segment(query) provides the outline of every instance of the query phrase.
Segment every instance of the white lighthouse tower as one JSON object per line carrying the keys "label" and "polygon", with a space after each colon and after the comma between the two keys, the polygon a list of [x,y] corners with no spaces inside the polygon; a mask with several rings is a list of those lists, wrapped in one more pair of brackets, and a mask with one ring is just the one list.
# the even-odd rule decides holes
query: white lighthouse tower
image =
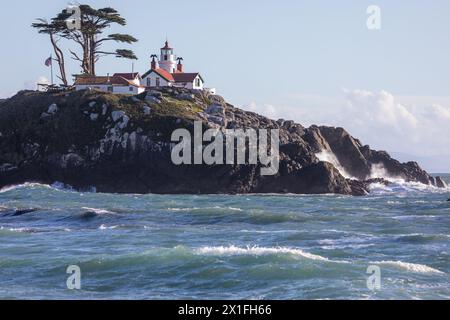
{"label": "white lighthouse tower", "polygon": [[159,67],[170,73],[175,73],[177,69],[177,66],[176,57],[173,52],[173,48],[170,47],[168,41],[165,41],[165,46],[161,49],[161,53],[159,61]]}

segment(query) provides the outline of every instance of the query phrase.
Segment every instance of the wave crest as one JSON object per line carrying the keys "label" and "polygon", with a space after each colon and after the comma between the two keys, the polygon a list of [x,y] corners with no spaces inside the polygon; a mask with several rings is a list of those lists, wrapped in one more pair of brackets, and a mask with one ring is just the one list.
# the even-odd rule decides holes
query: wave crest
{"label": "wave crest", "polygon": [[428,273],[445,274],[445,273],[439,270],[433,268],[426,265],[411,263],[404,262],[400,261],[380,261],[378,262],[374,262],[374,264],[385,265],[392,266],[407,270],[408,271],[418,273]]}
{"label": "wave crest", "polygon": [[332,261],[327,258],[315,254],[309,253],[297,248],[279,247],[261,247],[255,246],[239,247],[232,245],[230,246],[205,246],[194,250],[195,254],[206,255],[217,255],[221,256],[244,255],[254,255],[256,256],[265,255],[288,254],[296,256],[300,256],[307,259],[323,261],[335,262],[337,261]]}

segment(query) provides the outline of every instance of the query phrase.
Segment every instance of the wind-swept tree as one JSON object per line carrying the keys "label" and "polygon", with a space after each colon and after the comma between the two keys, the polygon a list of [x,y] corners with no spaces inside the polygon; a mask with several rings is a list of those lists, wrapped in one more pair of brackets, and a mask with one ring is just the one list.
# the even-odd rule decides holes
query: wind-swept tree
{"label": "wind-swept tree", "polygon": [[60,74],[61,75],[57,77],[63,82],[64,86],[68,84],[66,75],[65,66],[64,54],[60,47],[57,43],[60,41],[61,37],[58,31],[58,27],[52,22],[50,23],[44,19],[37,19],[37,21],[31,25],[32,27],[38,29],[40,34],[46,34],[49,36],[56,58],[55,60],[58,62]]}
{"label": "wind-swept tree", "polygon": [[125,49],[118,49],[111,51],[103,49],[103,45],[109,42],[132,44],[138,40],[129,34],[112,33],[114,34],[104,35],[105,31],[113,25],[126,26],[126,20],[114,9],[109,7],[100,9],[95,9],[88,5],[79,5],[80,17],[80,28],[69,28],[67,21],[72,18],[72,13],[64,10],[52,19],[52,24],[56,26],[58,32],[61,36],[78,44],[82,52],[81,56],[71,49],[70,52],[73,59],[80,62],[81,68],[85,74],[95,75],[96,68],[96,64],[101,57],[113,55],[119,58],[137,59],[133,51]]}

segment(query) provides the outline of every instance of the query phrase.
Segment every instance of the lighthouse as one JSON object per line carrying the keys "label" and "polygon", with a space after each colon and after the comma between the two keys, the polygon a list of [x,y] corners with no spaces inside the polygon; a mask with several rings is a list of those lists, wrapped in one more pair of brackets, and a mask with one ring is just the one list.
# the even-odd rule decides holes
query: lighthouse
{"label": "lighthouse", "polygon": [[[147,89],[165,87],[175,87],[196,90],[204,90],[204,81],[199,72],[185,72],[184,67],[183,58],[174,55],[174,49],[169,44],[167,40],[164,45],[160,50],[159,60],[156,54],[152,54],[150,57],[150,69],[141,78],[141,85],[145,86]],[[215,89],[206,89],[208,90],[215,93]]]}
{"label": "lighthouse", "polygon": [[159,62],[159,67],[169,73],[175,73],[177,70],[177,64],[176,57],[173,52],[173,48],[169,45],[168,41],[165,41],[165,46],[161,48],[161,52]]}

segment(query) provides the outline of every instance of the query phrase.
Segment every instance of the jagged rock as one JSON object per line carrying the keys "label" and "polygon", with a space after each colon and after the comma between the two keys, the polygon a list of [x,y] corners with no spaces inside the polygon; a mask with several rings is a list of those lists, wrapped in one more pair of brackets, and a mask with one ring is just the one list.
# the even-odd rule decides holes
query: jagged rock
{"label": "jagged rock", "polygon": [[150,115],[151,111],[151,108],[149,106],[145,105],[143,107],[143,113],[146,115]]}
{"label": "jagged rock", "polygon": [[208,115],[207,118],[208,121],[211,122],[212,122],[221,126],[226,126],[226,119],[225,121],[224,117],[216,116],[212,115]]}
{"label": "jagged rock", "polygon": [[125,112],[121,111],[114,111],[111,113],[111,117],[114,122],[116,122],[120,119],[121,119],[125,116]]}
{"label": "jagged rock", "polygon": [[47,113],[51,115],[55,114],[58,110],[58,106],[54,103],[52,104],[48,107]]}
{"label": "jagged rock", "polygon": [[159,99],[161,99],[163,95],[161,91],[157,90],[149,90],[147,94],[147,95],[151,95]]}
{"label": "jagged rock", "polygon": [[193,94],[185,93],[181,93],[177,95],[176,98],[181,100],[185,100],[194,102],[195,100],[195,95]]}
{"label": "jagged rock", "polygon": [[128,125],[130,119],[127,115],[123,115],[122,118],[122,120],[119,124],[118,122],[118,127],[122,129],[125,129]]}
{"label": "jagged rock", "polygon": [[79,155],[75,153],[65,154],[63,155],[55,153],[48,156],[48,163],[54,166],[59,169],[75,168],[79,167],[84,163],[84,159]]}
{"label": "jagged rock", "polygon": [[9,163],[5,163],[0,165],[0,173],[4,173],[13,171],[18,169],[17,166],[15,166]]}
{"label": "jagged rock", "polygon": [[146,101],[152,103],[160,104],[161,102],[161,100],[154,96],[149,94],[147,94],[147,96],[145,98]]}
{"label": "jagged rock", "polygon": [[223,104],[225,103],[225,99],[221,96],[217,95],[209,95],[208,97],[210,101],[215,103],[218,104]]}
{"label": "jagged rock", "polygon": [[447,186],[447,185],[444,180],[441,177],[437,176],[439,177],[435,177],[435,182],[436,180],[435,186],[439,188],[446,188]]}
{"label": "jagged rock", "polygon": [[[149,92],[146,96],[154,103],[165,97],[163,106],[142,106],[143,101],[134,99],[121,99],[119,103],[115,95],[93,91],[74,91],[63,96],[25,91],[3,102],[0,109],[0,127],[3,133],[0,144],[0,186],[33,181],[48,183],[59,181],[79,189],[95,186],[99,192],[154,193],[265,193],[269,192],[312,193],[333,193],[363,195],[368,192],[370,183],[388,183],[386,179],[372,179],[374,168],[382,168],[388,176],[400,177],[408,181],[443,184],[443,180],[431,177],[414,162],[401,163],[390,157],[386,152],[372,150],[353,137],[342,128],[322,127],[313,126],[306,128],[296,123],[282,119],[275,121],[252,112],[244,111],[226,103],[222,97],[201,92],[196,93],[180,88],[163,88]],[[175,144],[169,140],[173,131],[181,126],[191,131],[194,120],[203,120],[204,128],[231,129],[278,129],[280,140],[279,172],[272,176],[260,176],[261,165],[174,165],[171,160],[171,149]],[[31,121],[41,114],[43,105],[54,104],[60,106],[57,118],[49,115],[46,121]],[[334,155],[338,164],[320,160],[316,155],[324,150]],[[100,115],[94,124],[89,119],[95,110],[87,111],[85,106],[96,100],[95,114]],[[197,100],[188,104],[180,99],[182,94],[195,94]],[[344,178],[342,170],[346,171],[361,180]],[[111,109],[111,117],[106,116]],[[145,116],[151,112],[152,117]]]}
{"label": "jagged rock", "polygon": [[90,117],[91,121],[96,121],[98,119],[99,115],[100,114],[95,113],[91,113],[93,114],[90,114]]}
{"label": "jagged rock", "polygon": [[106,115],[108,110],[108,106],[107,104],[103,104],[102,107],[102,115],[104,116]]}
{"label": "jagged rock", "polygon": [[362,146],[360,142],[352,137],[351,135],[342,128],[322,127],[312,126],[307,129],[305,138],[313,147],[315,152],[318,153],[324,150],[332,152],[336,157],[339,162],[346,170],[350,175],[359,179],[364,180],[370,178],[371,170],[371,165],[364,156],[361,151]]}
{"label": "jagged rock", "polygon": [[44,119],[53,116],[58,110],[58,106],[54,103],[49,106],[47,111],[42,113],[40,117],[42,119]]}
{"label": "jagged rock", "polygon": [[205,113],[212,115],[224,117],[225,115],[225,109],[222,105],[216,104],[214,104],[210,106],[205,110]]}
{"label": "jagged rock", "polygon": [[430,177],[430,183],[432,186],[436,186],[436,178],[434,177]]}
{"label": "jagged rock", "polygon": [[383,178],[371,178],[373,179],[368,179],[364,181],[363,182],[368,185],[376,183],[378,183],[386,186],[392,183]]}

